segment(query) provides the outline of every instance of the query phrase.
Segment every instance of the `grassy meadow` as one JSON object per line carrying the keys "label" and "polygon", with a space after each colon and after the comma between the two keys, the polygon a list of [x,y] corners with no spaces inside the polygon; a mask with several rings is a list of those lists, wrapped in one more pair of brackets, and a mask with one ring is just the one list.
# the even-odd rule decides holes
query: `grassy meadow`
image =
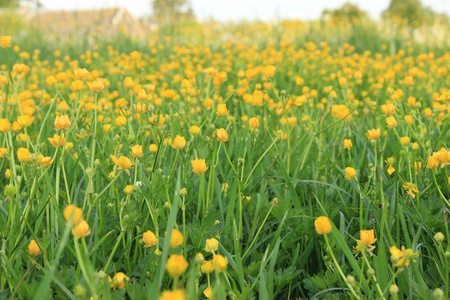
{"label": "grassy meadow", "polygon": [[285,21],[278,24],[253,23],[224,25],[191,23],[161,28],[146,37],[132,38],[120,31],[113,39],[102,38],[102,27],[88,36],[61,37],[29,29],[14,16],[1,27],[0,44],[0,299],[408,299],[449,299],[450,282],[450,235],[448,221],[450,214],[450,57],[447,25],[411,30],[404,26],[366,21],[359,24]]}

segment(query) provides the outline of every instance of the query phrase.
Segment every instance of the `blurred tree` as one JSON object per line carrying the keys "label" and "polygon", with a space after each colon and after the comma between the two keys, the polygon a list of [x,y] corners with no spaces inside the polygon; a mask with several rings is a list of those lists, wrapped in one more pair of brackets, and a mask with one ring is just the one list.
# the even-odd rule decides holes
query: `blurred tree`
{"label": "blurred tree", "polygon": [[17,7],[19,5],[19,1],[17,0],[0,0],[0,7]]}
{"label": "blurred tree", "polygon": [[194,18],[194,14],[191,6],[188,0],[153,0],[152,5],[154,18],[160,22],[167,24],[175,23],[181,20],[190,19]]}
{"label": "blurred tree", "polygon": [[426,18],[425,9],[421,4],[420,0],[391,0],[389,7],[383,13],[384,17],[392,18],[393,20],[398,22],[405,21],[412,27],[418,27],[424,23]]}
{"label": "blurred tree", "polygon": [[363,11],[356,5],[350,3],[346,3],[341,7],[334,10],[324,10],[322,13],[322,18],[330,20],[334,23],[338,23],[342,22],[359,23],[363,18],[367,17],[367,13]]}

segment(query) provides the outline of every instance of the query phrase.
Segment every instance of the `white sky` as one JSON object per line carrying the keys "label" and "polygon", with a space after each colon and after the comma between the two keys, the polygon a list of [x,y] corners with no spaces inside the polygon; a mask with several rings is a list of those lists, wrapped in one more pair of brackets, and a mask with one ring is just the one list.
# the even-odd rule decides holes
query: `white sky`
{"label": "white sky", "polygon": [[[222,21],[255,20],[268,21],[277,17],[293,19],[308,20],[317,19],[324,9],[336,8],[347,2],[355,3],[362,9],[368,12],[373,17],[378,17],[382,11],[388,7],[390,0],[190,0],[194,11],[198,19],[205,20],[212,16],[216,20]],[[134,15],[138,17],[151,14],[151,0],[40,0],[46,9],[55,10],[89,9],[96,8],[121,6],[126,8]],[[444,12],[450,15],[450,0],[422,0],[422,3],[437,12]]]}

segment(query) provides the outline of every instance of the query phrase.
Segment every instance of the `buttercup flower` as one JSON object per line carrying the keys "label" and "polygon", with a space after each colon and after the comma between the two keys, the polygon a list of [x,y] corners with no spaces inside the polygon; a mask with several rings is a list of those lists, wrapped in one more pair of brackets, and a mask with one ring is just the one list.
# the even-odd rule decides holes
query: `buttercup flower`
{"label": "buttercup flower", "polygon": [[379,129],[371,129],[373,130],[368,130],[367,133],[367,138],[373,142],[379,138],[381,134],[381,130]]}
{"label": "buttercup flower", "polygon": [[229,140],[229,138],[228,134],[225,129],[221,128],[216,130],[216,139],[221,142],[225,142]]}
{"label": "buttercup flower", "polygon": [[184,137],[177,135],[173,140],[173,141],[172,145],[174,149],[180,150],[184,148],[186,144],[186,141]]}
{"label": "buttercup flower", "polygon": [[0,39],[0,46],[3,48],[7,48],[11,47],[11,36],[1,36]]}
{"label": "buttercup flower", "polygon": [[350,167],[347,167],[345,170],[345,178],[351,180],[349,179],[353,179],[356,175],[357,173],[355,169]]}
{"label": "buttercup flower", "polygon": [[73,214],[72,225],[74,226],[78,224],[83,218],[83,213],[82,209],[72,204],[68,204],[70,205],[67,205],[63,212],[64,217],[66,221],[69,221]]}
{"label": "buttercup flower", "polygon": [[186,300],[186,293],[184,290],[178,289],[177,290],[171,291],[164,291],[158,300]]}
{"label": "buttercup flower", "polygon": [[343,143],[343,147],[346,149],[351,149],[353,147],[351,139],[344,139]]}
{"label": "buttercup flower", "polygon": [[217,251],[219,243],[215,238],[210,238],[212,239],[207,239],[205,245],[205,250],[206,252],[210,252]]}
{"label": "buttercup flower", "polygon": [[327,234],[331,232],[332,228],[331,222],[329,220],[326,216],[321,216],[315,219],[314,225],[318,234]]}
{"label": "buttercup flower", "polygon": [[53,135],[53,138],[48,138],[48,140],[51,144],[54,147],[63,146],[65,143],[65,136],[63,132],[60,136],[56,134]]}
{"label": "buttercup flower", "polygon": [[191,162],[193,170],[194,173],[199,174],[206,172],[206,171],[208,168],[207,167],[204,159],[194,159],[196,160],[192,160]]}
{"label": "buttercup flower", "polygon": [[189,265],[183,255],[172,254],[168,259],[167,261],[166,268],[169,274],[173,277],[179,276],[183,274],[185,272]]}
{"label": "buttercup flower", "polygon": [[117,159],[115,156],[111,155],[110,156],[111,159],[118,168],[119,169],[130,169],[133,165],[132,161],[127,157],[123,156],[121,156]]}
{"label": "buttercup flower", "polygon": [[19,148],[17,152],[17,156],[20,162],[26,162],[30,161],[31,157],[28,149],[26,148]]}
{"label": "buttercup flower", "polygon": [[143,247],[150,247],[156,245],[157,240],[156,235],[151,231],[149,230],[143,234],[143,240],[146,245]]}
{"label": "buttercup flower", "polygon": [[173,229],[170,242],[170,246],[173,250],[174,249],[179,246],[183,244],[184,239],[183,236],[179,230]]}
{"label": "buttercup flower", "polygon": [[406,182],[403,186],[404,189],[406,189],[408,194],[414,199],[416,195],[414,194],[416,193],[420,193],[418,189],[417,191],[417,187],[414,183],[408,182]]}
{"label": "buttercup flower", "polygon": [[72,234],[76,236],[77,238],[81,238],[86,236],[90,234],[91,232],[91,230],[88,223],[84,220],[81,220],[72,230]]}
{"label": "buttercup flower", "polygon": [[116,273],[112,280],[111,288],[117,288],[121,289],[125,288],[125,281],[129,281],[130,278],[127,276],[122,272],[117,272],[119,273]]}
{"label": "buttercup flower", "polygon": [[217,115],[222,116],[226,116],[228,114],[228,110],[226,104],[219,104],[217,108]]}
{"label": "buttercup flower", "polygon": [[27,250],[29,254],[36,256],[42,253],[36,241],[34,239],[29,243],[28,248],[28,250]]}
{"label": "buttercup flower", "polygon": [[415,258],[419,256],[418,252],[415,252],[411,249],[406,249],[404,245],[403,247],[402,245],[401,250],[396,247],[397,246],[392,246],[390,249],[391,257],[395,263],[394,266],[399,267],[408,267],[411,261],[415,262]]}
{"label": "buttercup flower", "polygon": [[142,145],[136,145],[131,148],[131,155],[134,157],[142,157],[143,155],[143,149]]}
{"label": "buttercup flower", "polygon": [[71,123],[68,116],[67,115],[64,115],[60,116],[56,116],[56,118],[54,124],[55,128],[58,130],[63,130],[68,129],[71,125]]}

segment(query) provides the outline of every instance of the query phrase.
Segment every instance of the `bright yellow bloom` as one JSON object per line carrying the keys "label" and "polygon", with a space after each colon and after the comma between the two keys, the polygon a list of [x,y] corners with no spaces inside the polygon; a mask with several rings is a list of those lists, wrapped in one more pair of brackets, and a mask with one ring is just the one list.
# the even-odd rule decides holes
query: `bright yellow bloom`
{"label": "bright yellow bloom", "polygon": [[105,87],[102,81],[96,80],[97,81],[89,82],[88,81],[88,85],[92,93],[98,93],[102,91]]}
{"label": "bright yellow bloom", "polygon": [[63,130],[68,129],[71,125],[71,123],[69,119],[68,115],[64,115],[60,116],[56,116],[56,118],[54,124],[55,128],[58,130]]}
{"label": "bright yellow bloom", "polygon": [[201,264],[201,269],[202,273],[207,274],[212,273],[214,270],[214,263],[211,259],[211,261],[204,261],[202,265]]}
{"label": "bright yellow bloom", "polygon": [[125,116],[119,115],[121,116],[117,116],[114,122],[116,126],[121,127],[125,126],[127,122],[127,118]]}
{"label": "bright yellow bloom", "polygon": [[157,237],[156,236],[152,231],[149,230],[143,234],[143,240],[146,245],[143,247],[150,247],[156,245],[157,241]]}
{"label": "bright yellow bloom", "polygon": [[85,68],[81,69],[81,68],[74,71],[75,76],[78,80],[82,80],[86,79],[86,78],[89,74],[89,70],[88,72]]}
{"label": "bright yellow bloom", "polygon": [[397,122],[394,116],[390,116],[386,118],[386,123],[388,128],[393,128],[397,127]]}
{"label": "bright yellow bloom", "polygon": [[88,223],[84,220],[81,220],[72,230],[72,234],[76,236],[77,238],[81,238],[86,236],[90,234],[91,232],[91,230]]}
{"label": "bright yellow bloom", "polygon": [[332,226],[330,220],[325,216],[321,216],[315,219],[314,225],[318,234],[327,234],[331,232],[332,228]]}
{"label": "bright yellow bloom", "polygon": [[265,67],[264,68],[263,72],[266,77],[269,78],[273,77],[275,74],[276,68],[274,66],[270,65],[269,65]]}
{"label": "bright yellow bloom", "polygon": [[204,296],[208,298],[208,299],[212,297],[212,293],[213,293],[212,289],[209,285],[203,292]]}
{"label": "bright yellow bloom", "polygon": [[117,288],[121,289],[125,288],[125,281],[129,281],[130,278],[127,276],[122,272],[117,272],[119,273],[116,273],[112,280],[111,288]]}
{"label": "bright yellow bloom", "polygon": [[82,209],[72,204],[68,204],[70,205],[67,205],[63,212],[64,217],[66,221],[69,221],[73,214],[72,225],[73,226],[74,226],[78,224],[83,218],[83,213]]}
{"label": "bright yellow bloom", "polygon": [[198,135],[200,132],[200,127],[199,127],[195,125],[194,125],[190,127],[190,134],[194,135]]}
{"label": "bright yellow bloom", "polygon": [[180,150],[184,148],[186,144],[186,141],[184,137],[177,135],[173,140],[172,147],[178,150]]}
{"label": "bright yellow bloom", "polygon": [[410,144],[410,138],[408,137],[401,137],[400,140],[402,144],[402,145],[406,146]]}
{"label": "bright yellow bloom", "polygon": [[354,168],[348,167],[345,170],[345,178],[351,180],[349,179],[353,179],[356,176],[357,172]]}
{"label": "bright yellow bloom", "polygon": [[376,242],[376,240],[374,236],[374,231],[373,229],[371,230],[360,230],[360,238],[361,239],[357,240],[357,245],[353,247],[355,248],[354,253],[356,253],[355,256],[359,254],[360,252],[362,253],[366,251],[372,256],[373,255],[373,251],[376,247],[372,245]]}
{"label": "bright yellow bloom", "polygon": [[158,149],[157,145],[155,144],[150,144],[149,149],[150,152],[152,153],[156,153]]}
{"label": "bright yellow bloom", "polygon": [[53,147],[62,146],[65,144],[65,136],[63,132],[60,136],[56,134],[53,135],[53,138],[48,138],[48,140],[51,144]]}
{"label": "bright yellow bloom", "polygon": [[416,193],[420,193],[415,184],[410,182],[406,182],[403,186],[404,189],[406,189],[408,194],[414,199],[416,195],[414,194]]}
{"label": "bright yellow bloom", "polygon": [[404,82],[405,80],[405,84],[408,86],[410,86],[414,85],[415,81],[413,77],[411,76],[406,76]]}
{"label": "bright yellow bloom", "polygon": [[216,139],[221,142],[226,142],[230,139],[229,138],[228,134],[224,128],[221,128],[216,130]]}
{"label": "bright yellow bloom", "polygon": [[143,155],[143,149],[142,145],[136,144],[138,145],[133,146],[131,149],[131,155],[134,157],[142,157]]}
{"label": "bright yellow bloom", "polygon": [[173,229],[170,242],[170,246],[173,250],[174,249],[179,246],[183,244],[184,238],[180,231]]}
{"label": "bright yellow bloom", "polygon": [[28,162],[31,158],[29,151],[27,148],[19,148],[17,152],[17,156],[20,162]]}
{"label": "bright yellow bloom", "polygon": [[6,132],[10,130],[11,126],[8,119],[2,118],[0,118],[0,132]]}
{"label": "bright yellow bloom", "polygon": [[217,108],[217,115],[222,116],[226,116],[228,114],[228,110],[226,104],[219,104]]}
{"label": "bright yellow bloom", "polygon": [[124,85],[126,89],[132,89],[134,87],[134,83],[131,77],[126,77],[124,80]]}
{"label": "bright yellow bloom", "polygon": [[2,147],[1,149],[0,147],[0,158],[5,158],[6,156],[7,148]]}
{"label": "bright yellow bloom", "polygon": [[218,272],[222,272],[223,271],[227,268],[228,262],[227,258],[226,258],[221,255],[215,254],[217,255],[213,255],[213,261],[215,265],[217,268]]}
{"label": "bright yellow bloom", "polygon": [[351,139],[344,139],[343,143],[343,147],[346,149],[351,149],[353,147]]}
{"label": "bright yellow bloom", "polygon": [[207,168],[206,163],[204,159],[194,159],[196,160],[192,160],[191,162],[193,170],[194,173],[199,174],[206,172]]}
{"label": "bright yellow bloom", "polygon": [[117,159],[115,156],[111,155],[110,156],[110,157],[113,162],[118,168],[119,169],[130,169],[133,165],[132,161],[127,157],[123,156],[121,156]]}
{"label": "bright yellow bloom", "polygon": [[164,291],[158,300],[186,300],[186,293],[185,291],[180,289],[177,289],[173,291]]}
{"label": "bright yellow bloom", "polygon": [[28,246],[28,250],[27,250],[29,254],[36,256],[40,254],[41,254],[41,248],[40,250],[39,246],[35,240],[33,240],[35,239],[31,240]]}
{"label": "bright yellow bloom", "polygon": [[212,252],[217,251],[219,243],[217,239],[213,238],[206,240],[205,249],[206,252]]}
{"label": "bright yellow bloom", "polygon": [[254,129],[259,128],[260,124],[259,119],[255,117],[254,118],[250,118],[249,121],[249,125],[251,129]]}
{"label": "bright yellow bloom", "polygon": [[82,91],[83,87],[83,82],[80,80],[76,80],[71,82],[71,88],[74,92],[78,92]]}
{"label": "bright yellow bloom", "polygon": [[393,261],[395,262],[394,266],[399,267],[408,267],[410,262],[411,261],[415,262],[415,258],[419,256],[418,252],[415,252],[411,249],[406,249],[404,245],[403,247],[402,245],[401,250],[396,247],[397,246],[393,246],[390,248],[390,252],[392,256]]}
{"label": "bright yellow bloom", "polygon": [[381,134],[381,130],[379,129],[371,129],[373,130],[368,130],[367,133],[367,138],[371,140],[371,142],[373,142],[379,138]]}
{"label": "bright yellow bloom", "polygon": [[168,272],[172,277],[176,277],[181,275],[185,272],[189,265],[183,255],[172,254],[168,259],[167,261],[166,268]]}
{"label": "bright yellow bloom", "polygon": [[7,48],[11,47],[11,36],[1,36],[0,39],[0,46],[3,48]]}

